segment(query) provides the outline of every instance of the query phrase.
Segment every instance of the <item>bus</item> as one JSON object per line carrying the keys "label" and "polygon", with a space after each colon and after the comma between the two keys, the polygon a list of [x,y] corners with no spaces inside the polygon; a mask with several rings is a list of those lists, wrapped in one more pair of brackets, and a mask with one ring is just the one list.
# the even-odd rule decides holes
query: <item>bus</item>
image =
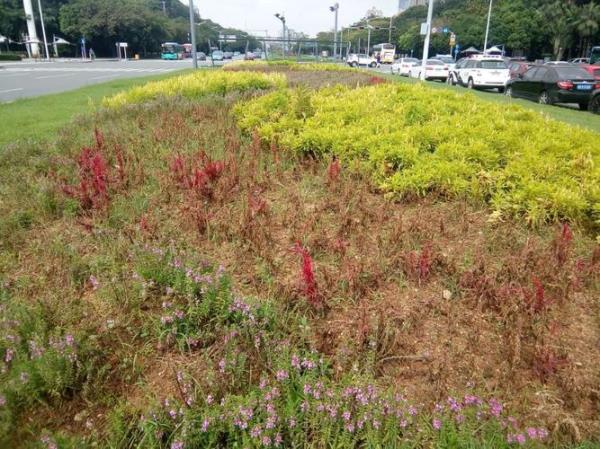
{"label": "bus", "polygon": [[396,46],[388,43],[383,43],[373,46],[373,50],[374,52],[373,57],[378,58],[376,57],[380,56],[380,63],[391,64],[394,62]]}
{"label": "bus", "polygon": [[174,60],[183,59],[184,57],[185,50],[183,46],[175,42],[168,42],[161,44],[161,59],[166,60]]}
{"label": "bus", "polygon": [[600,46],[596,46],[591,49],[590,58],[590,64],[593,64],[600,63]]}

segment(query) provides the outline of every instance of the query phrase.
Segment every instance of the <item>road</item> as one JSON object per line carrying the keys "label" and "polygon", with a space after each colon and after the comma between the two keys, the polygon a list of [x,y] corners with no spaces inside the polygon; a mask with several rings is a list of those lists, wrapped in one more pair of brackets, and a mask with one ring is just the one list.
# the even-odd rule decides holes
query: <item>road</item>
{"label": "road", "polygon": [[[192,61],[188,59],[179,61],[145,60],[112,61],[108,60],[96,60],[92,62],[70,61],[44,62],[0,62],[0,102],[9,102],[21,98],[31,97],[70,90],[87,85],[109,81],[120,78],[128,78],[166,73],[192,67]],[[207,67],[211,65],[210,61],[199,61],[199,65]]]}

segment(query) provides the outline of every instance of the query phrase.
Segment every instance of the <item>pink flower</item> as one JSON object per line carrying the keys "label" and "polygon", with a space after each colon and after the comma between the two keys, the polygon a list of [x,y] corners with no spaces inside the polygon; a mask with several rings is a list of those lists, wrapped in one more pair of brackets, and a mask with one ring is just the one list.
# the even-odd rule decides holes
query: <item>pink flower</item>
{"label": "pink flower", "polygon": [[287,371],[283,370],[279,370],[276,374],[276,379],[281,382],[287,379],[288,379],[289,376]]}
{"label": "pink flower", "polygon": [[442,426],[442,421],[436,418],[434,418],[432,424],[434,429],[436,430],[440,430]]}
{"label": "pink flower", "polygon": [[171,449],[183,449],[184,447],[184,443],[180,441],[174,441],[171,445]]}
{"label": "pink flower", "polygon": [[503,410],[503,406],[499,401],[494,398],[493,398],[489,400],[490,412],[491,415],[497,418],[500,416]]}
{"label": "pink flower", "polygon": [[5,354],[5,362],[7,363],[11,362],[14,357],[14,350],[10,349],[12,348],[7,348]]}
{"label": "pink flower", "polygon": [[538,432],[536,428],[530,427],[526,429],[527,434],[530,439],[537,439],[538,435]]}
{"label": "pink flower", "polygon": [[201,432],[205,433],[206,432],[208,431],[209,423],[210,425],[210,420],[207,418],[205,418],[202,424],[201,428]]}
{"label": "pink flower", "polygon": [[95,276],[94,275],[90,275],[89,280],[93,290],[97,290],[99,286],[99,282]]}

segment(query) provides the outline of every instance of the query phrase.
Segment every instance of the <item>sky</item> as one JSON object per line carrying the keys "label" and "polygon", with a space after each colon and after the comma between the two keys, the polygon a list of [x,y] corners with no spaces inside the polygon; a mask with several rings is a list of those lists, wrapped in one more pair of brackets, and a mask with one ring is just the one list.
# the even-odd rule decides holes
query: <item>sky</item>
{"label": "sky", "polygon": [[[320,31],[332,30],[334,26],[334,13],[330,12],[329,7],[334,4],[336,0],[194,0],[194,5],[199,11],[201,17],[210,19],[225,27],[231,27],[249,31],[253,34],[264,35],[266,29],[271,36],[281,35],[282,26],[280,21],[274,17],[274,13],[283,13],[289,28],[306,33],[313,36]],[[339,27],[349,25],[364,16],[367,10],[374,6],[379,9],[387,16],[397,12],[398,0],[337,0],[340,5],[339,10]],[[189,0],[180,0],[187,5]]]}

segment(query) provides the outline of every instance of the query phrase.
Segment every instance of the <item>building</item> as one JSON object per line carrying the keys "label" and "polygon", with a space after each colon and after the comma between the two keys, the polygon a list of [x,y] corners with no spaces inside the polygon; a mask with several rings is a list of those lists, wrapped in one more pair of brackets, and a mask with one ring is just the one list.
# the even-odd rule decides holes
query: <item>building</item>
{"label": "building", "polygon": [[410,0],[399,0],[398,7],[398,13],[400,13],[406,10],[409,6]]}
{"label": "building", "polygon": [[409,8],[416,6],[427,5],[427,0],[399,0],[398,5],[398,13],[400,13],[408,9]]}

